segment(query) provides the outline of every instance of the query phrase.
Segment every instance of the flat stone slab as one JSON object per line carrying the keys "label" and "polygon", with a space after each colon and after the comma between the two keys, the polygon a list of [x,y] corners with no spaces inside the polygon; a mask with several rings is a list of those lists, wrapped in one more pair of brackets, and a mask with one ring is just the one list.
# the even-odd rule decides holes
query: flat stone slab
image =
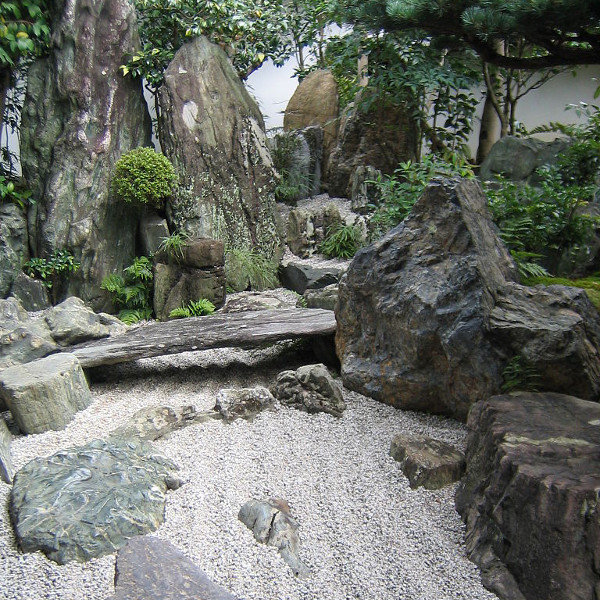
{"label": "flat stone slab", "polygon": [[118,553],[116,565],[116,592],[111,600],[235,600],[234,596],[209,580],[205,573],[201,570],[180,551],[170,543],[151,536],[145,536],[132,539]]}
{"label": "flat stone slab", "polygon": [[29,434],[40,433],[50,430],[61,430],[70,422],[78,411],[87,408],[93,400],[85,376],[77,358],[73,354],[62,353],[53,355],[21,365],[14,366],[0,371],[0,395],[10,411],[20,431]]}
{"label": "flat stone slab", "polygon": [[464,455],[450,444],[425,436],[404,434],[397,434],[391,442],[390,455],[401,464],[402,471],[408,477],[412,489],[421,486],[427,489],[438,489],[459,481],[464,472],[465,464]]}
{"label": "flat stone slab", "polygon": [[71,347],[67,350],[76,356],[84,368],[132,361],[138,359],[222,347],[254,348],[265,344],[287,339],[309,338],[315,336],[325,336],[333,334],[337,328],[333,311],[318,309],[280,309],[243,312],[230,314],[215,314],[210,316],[181,319],[165,322],[156,322],[130,330],[120,335]]}
{"label": "flat stone slab", "polygon": [[48,458],[38,458],[25,465],[15,476],[10,501],[10,510],[17,540],[23,550],[29,552],[40,550],[57,563],[64,564],[73,561],[81,562],[113,552],[124,545],[130,538],[156,530],[163,521],[167,489],[174,489],[181,484],[175,475],[176,465],[158,454],[145,442],[114,440],[96,440],[87,445],[61,451]]}

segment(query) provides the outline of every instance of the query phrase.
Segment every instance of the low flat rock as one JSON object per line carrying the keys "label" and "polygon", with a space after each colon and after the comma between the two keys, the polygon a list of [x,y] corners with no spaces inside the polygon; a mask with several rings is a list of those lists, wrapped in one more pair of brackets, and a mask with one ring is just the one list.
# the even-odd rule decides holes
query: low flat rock
{"label": "low flat rock", "polygon": [[481,567],[483,584],[504,600],[523,598],[530,600],[590,600],[600,597],[600,507],[598,500],[600,485],[600,404],[568,396],[550,393],[520,393],[493,397],[474,405],[468,420],[469,433],[466,453],[467,469],[456,495],[456,507],[466,524],[466,537],[468,556]]}
{"label": "low flat rock", "polygon": [[281,268],[280,278],[283,286],[296,292],[301,295],[308,289],[319,289],[333,284],[337,284],[345,269],[337,267],[316,267],[308,264],[289,262]]}
{"label": "low flat rock", "polygon": [[157,322],[129,330],[124,334],[68,348],[78,358],[84,368],[108,364],[113,364],[157,356],[222,347],[252,348],[282,340],[332,335],[337,328],[333,311],[317,309],[281,309],[243,312],[231,314],[215,314],[210,316],[180,319],[167,322]]}
{"label": "low flat rock", "polygon": [[459,481],[464,471],[465,465],[464,455],[451,445],[446,443],[426,436],[403,434],[397,434],[391,442],[390,455],[401,464],[402,471],[407,477],[412,488],[422,486],[428,489],[438,489]]}
{"label": "low flat rock", "polygon": [[115,583],[117,592],[110,600],[235,600],[234,596],[209,580],[207,576],[179,550],[170,543],[151,536],[145,536],[132,539],[119,552],[117,557]]}
{"label": "low flat rock", "polygon": [[272,409],[276,402],[276,400],[268,389],[263,387],[256,387],[254,388],[230,389],[223,389],[218,392],[214,411],[221,415],[225,421],[230,422],[239,418],[251,420],[259,413],[265,410]]}
{"label": "low flat rock", "polygon": [[87,445],[61,451],[48,458],[38,458],[25,465],[15,476],[10,501],[10,509],[16,536],[20,547],[27,552],[42,551],[52,560],[60,564],[76,561],[82,562],[113,552],[124,545],[130,538],[156,530],[162,524],[167,490],[176,488],[181,484],[174,474],[177,468],[171,461],[155,453],[146,443],[114,440],[96,440]]}

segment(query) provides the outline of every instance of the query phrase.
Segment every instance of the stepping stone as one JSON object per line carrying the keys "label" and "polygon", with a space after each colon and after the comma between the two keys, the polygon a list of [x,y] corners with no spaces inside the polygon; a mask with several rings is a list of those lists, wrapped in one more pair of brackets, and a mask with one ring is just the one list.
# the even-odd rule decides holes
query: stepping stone
{"label": "stepping stone", "polygon": [[74,560],[81,562],[113,552],[124,545],[130,538],[156,530],[163,522],[167,489],[177,489],[181,483],[175,476],[176,464],[157,454],[148,443],[113,439],[109,441],[97,440],[86,445],[61,451],[48,458],[38,458],[30,462],[15,475],[10,502],[10,510],[17,540],[23,550],[29,552],[40,550],[57,563],[64,564]]}
{"label": "stepping stone", "polygon": [[77,358],[73,354],[64,353],[53,355],[22,365],[10,367],[0,372],[0,395],[10,411],[20,431],[27,434],[41,433],[50,430],[61,430],[70,422],[78,411],[87,408],[93,400],[82,369]]}
{"label": "stepping stone", "polygon": [[393,437],[390,451],[390,455],[401,464],[402,470],[409,480],[411,488],[422,486],[428,489],[438,489],[460,480],[465,468],[464,455],[452,446],[446,443],[426,436],[403,434],[399,434]]}
{"label": "stepping stone", "polygon": [[229,592],[210,581],[206,575],[180,551],[170,543],[151,536],[133,538],[118,553],[116,565],[116,594],[109,600],[237,600]]}

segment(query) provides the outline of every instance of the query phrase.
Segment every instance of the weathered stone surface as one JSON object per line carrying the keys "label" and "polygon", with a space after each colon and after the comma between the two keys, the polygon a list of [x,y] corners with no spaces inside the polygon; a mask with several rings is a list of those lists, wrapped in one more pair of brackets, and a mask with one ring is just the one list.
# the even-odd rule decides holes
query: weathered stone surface
{"label": "weathered stone surface", "polygon": [[280,309],[276,310],[246,311],[232,314],[215,314],[206,317],[181,319],[160,323],[152,323],[142,328],[131,329],[119,336],[82,344],[68,349],[80,359],[83,368],[126,362],[138,359],[220,347],[256,348],[264,344],[290,339],[307,339],[316,340],[330,337],[335,331],[336,326],[334,314],[330,311],[317,309]]}
{"label": "weathered stone surface", "polygon": [[298,557],[300,541],[297,531],[298,525],[291,515],[288,503],[281,499],[272,499],[268,501],[260,501],[253,499],[242,506],[238,515],[239,520],[252,530],[256,540],[262,543],[276,547],[285,561],[289,564],[296,576],[305,577],[309,575],[310,571]]}
{"label": "weathered stone surface", "polygon": [[152,447],[142,442],[113,440],[108,441],[96,440],[86,445],[61,451],[48,458],[38,458],[30,462],[16,474],[10,500],[10,509],[19,546],[28,553],[39,550],[61,565],[74,560],[81,562],[113,552],[122,546],[132,537],[154,531],[163,521],[167,489],[175,489],[181,484],[174,474],[177,468],[171,461],[155,453]]}
{"label": "weathered stone surface", "polygon": [[23,264],[27,258],[28,248],[27,225],[26,217],[23,210],[13,202],[1,202],[0,207],[0,298],[6,297],[9,293],[15,279],[20,272]]}
{"label": "weathered stone surface", "polygon": [[505,136],[495,143],[490,152],[482,164],[480,171],[480,177],[482,181],[493,180],[495,175],[500,174],[514,181],[526,181],[532,183],[536,182],[535,170],[544,165],[551,165],[556,164],[559,154],[568,148],[570,142],[565,138],[558,138],[553,141],[549,142],[531,138],[518,138],[510,136]]}
{"label": "weathered stone surface", "polygon": [[53,355],[21,365],[11,367],[0,371],[0,396],[10,411],[19,429],[24,433],[41,433],[46,431],[63,429],[72,419],[75,413],[88,407],[93,401],[84,375],[78,360],[71,354],[64,353]]}
{"label": "weathered stone surface", "polygon": [[6,483],[11,484],[13,479],[14,471],[10,451],[10,447],[12,436],[3,417],[0,416],[0,479]]}
{"label": "weathered stone surface", "polygon": [[286,288],[294,291],[301,295],[308,289],[318,289],[326,287],[333,284],[337,284],[341,276],[344,272],[344,269],[337,267],[315,267],[306,263],[287,262],[282,267],[280,273],[280,278],[282,285]]}
{"label": "weathered stone surface", "polygon": [[406,434],[397,434],[392,440],[390,451],[390,455],[401,464],[402,471],[407,477],[412,488],[422,486],[428,489],[438,489],[459,481],[464,471],[465,465],[464,455],[449,444],[426,436]]}
{"label": "weathered stone surface", "polygon": [[11,295],[18,299],[25,310],[34,312],[49,308],[51,305],[47,287],[41,281],[31,278],[21,271],[14,280],[11,291]]}
{"label": "weathered stone surface", "polygon": [[467,526],[467,550],[472,560],[480,565],[484,584],[504,600],[523,598],[530,600],[575,600],[596,598],[600,583],[600,515],[598,503],[600,446],[600,405],[560,394],[521,393],[495,397],[475,404],[467,421],[470,431],[467,442],[467,472],[456,494],[456,506]]}
{"label": "weathered stone surface", "polygon": [[127,330],[126,326],[115,317],[104,313],[97,314],[87,306],[80,298],[70,297],[56,306],[52,307],[44,312],[45,318],[53,338],[61,346],[71,345],[94,339],[98,339],[121,333]]}
{"label": "weathered stone surface", "polygon": [[57,5],[56,15],[51,25],[53,40],[48,58],[36,61],[28,71],[28,84],[21,124],[21,157],[24,174],[38,201],[29,212],[30,245],[38,256],[47,256],[54,250],[69,249],[81,264],[80,269],[67,279],[66,289],[56,289],[58,296],[77,295],[97,309],[110,309],[110,302],[100,287],[103,278],[130,264],[134,258],[138,210],[110,194],[110,178],[115,161],[132,148],[150,144],[150,119],[143,99],[141,80],[122,76],[119,68],[125,56],[133,54],[139,43],[134,6],[128,0],[98,0],[92,3],[79,0]]}
{"label": "weathered stone surface", "polygon": [[163,239],[169,237],[169,231],[167,221],[158,214],[145,214],[142,218],[139,224],[139,229],[142,255],[147,256],[157,254]]}
{"label": "weathered stone surface", "polygon": [[306,289],[303,296],[307,308],[319,308],[334,311],[336,306],[338,295],[338,284],[332,284],[323,288],[315,289]]}
{"label": "weathered stone surface", "polygon": [[263,387],[257,387],[255,388],[231,389],[222,389],[218,392],[214,409],[217,412],[222,416],[224,420],[230,422],[236,419],[241,418],[251,420],[259,413],[265,410],[271,409],[276,403],[275,399],[269,390]]}
{"label": "weathered stone surface", "polygon": [[315,365],[305,365],[294,371],[289,370],[281,372],[278,376],[273,389],[274,396],[283,404],[304,410],[310,413],[324,412],[340,418],[346,407],[340,388],[323,363]]}
{"label": "weathered stone surface", "polygon": [[301,82],[288,103],[284,116],[284,130],[289,131],[302,129],[312,126],[319,126],[323,128],[323,161],[322,170],[323,176],[327,174],[330,157],[337,137],[339,125],[338,115],[339,109],[339,101],[337,84],[332,73],[326,70],[318,70],[312,72]]}
{"label": "weathered stone surface", "polygon": [[373,102],[368,113],[360,108],[363,97],[359,97],[356,102],[348,107],[342,116],[336,144],[331,156],[327,178],[329,184],[328,193],[337,196],[350,198],[354,172],[360,166],[369,166],[386,174],[391,174],[401,161],[414,160],[417,153],[418,138],[415,120],[405,106],[391,106],[383,100]]}
{"label": "weathered stone surface", "polygon": [[224,245],[221,240],[208,239],[197,239],[191,240],[186,244],[182,250],[183,255],[181,259],[181,264],[193,268],[199,269],[225,265],[225,258]]}
{"label": "weathered stone surface", "polygon": [[182,183],[188,190],[171,201],[168,212],[172,230],[184,230],[193,236],[223,240],[229,248],[257,248],[264,256],[280,258],[280,243],[275,222],[274,172],[267,144],[262,115],[221,48],[200,37],[182,46],[165,72],[163,86],[159,89],[161,140],[163,150],[177,168]]}
{"label": "weathered stone surface", "polygon": [[172,310],[186,305],[191,301],[197,301],[203,298],[210,300],[217,307],[223,304],[226,291],[226,278],[224,268],[220,266],[207,269],[198,269],[176,264],[170,264],[156,263],[154,270],[154,310],[158,320],[167,320]]}
{"label": "weathered stone surface", "polygon": [[221,310],[222,313],[234,313],[251,311],[283,309],[287,306],[280,298],[266,290],[265,292],[244,292],[240,295],[233,298],[227,297],[225,306]]}
{"label": "weathered stone surface", "polygon": [[353,211],[361,214],[365,214],[372,211],[372,206],[377,206],[381,199],[381,191],[374,182],[378,180],[382,175],[381,171],[370,166],[359,165],[354,171],[352,177],[350,197]]}
{"label": "weathered stone surface", "polygon": [[117,556],[115,581],[116,591],[111,600],[235,600],[234,596],[209,580],[206,574],[202,571],[174,546],[170,543],[151,536],[132,538],[119,552]]}

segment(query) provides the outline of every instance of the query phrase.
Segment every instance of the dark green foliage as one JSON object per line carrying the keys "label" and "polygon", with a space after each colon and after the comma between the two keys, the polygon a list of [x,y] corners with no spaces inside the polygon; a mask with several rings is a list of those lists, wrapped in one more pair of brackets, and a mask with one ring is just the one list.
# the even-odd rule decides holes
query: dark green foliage
{"label": "dark green foliage", "polygon": [[231,249],[226,251],[225,260],[225,266],[228,289],[234,292],[243,291],[249,288],[256,291],[260,291],[268,289],[276,288],[279,284],[277,273],[277,267],[273,260],[266,257],[255,250],[239,249]]}
{"label": "dark green foliage", "polygon": [[196,301],[191,301],[186,305],[175,309],[170,312],[169,317],[170,319],[179,318],[194,317],[210,315],[214,312],[215,308],[214,304],[207,299],[203,298]]}
{"label": "dark green foliage", "polygon": [[301,141],[297,134],[281,132],[274,135],[271,150],[271,155],[274,166],[280,176],[275,189],[275,196],[278,201],[289,203],[294,202],[306,193],[308,188],[308,178],[304,176],[295,169],[293,163],[295,154],[299,148]]}
{"label": "dark green foliage", "polygon": [[29,276],[42,281],[47,288],[51,290],[59,276],[76,271],[80,266],[80,264],[69,251],[64,250],[55,250],[49,258],[34,257],[27,261],[23,266],[24,272]]}
{"label": "dark green foliage", "polygon": [[151,296],[153,276],[151,261],[146,257],[136,257],[133,264],[123,270],[123,275],[113,274],[108,276],[102,281],[101,288],[107,291],[110,295],[115,308],[119,310],[119,318],[129,324],[152,318]]}
{"label": "dark green foliage", "polygon": [[326,237],[320,245],[319,249],[321,253],[330,258],[338,258],[345,259],[352,258],[362,246],[362,236],[360,230],[354,225],[348,225],[340,223],[328,229]]}
{"label": "dark green foliage", "polygon": [[503,378],[503,383],[501,388],[504,393],[508,393],[514,391],[527,391],[534,392],[538,390],[540,376],[536,369],[526,361],[522,355],[516,355],[509,361],[502,374]]}
{"label": "dark green foliage", "polygon": [[32,192],[17,181],[12,180],[4,175],[0,175],[0,201],[7,200],[17,204],[23,211],[28,205],[35,204],[35,202],[32,197]]}
{"label": "dark green foliage", "polygon": [[190,237],[185,231],[172,233],[170,236],[162,238],[158,250],[160,252],[164,252],[178,262],[183,259],[184,255],[183,250],[189,241]]}
{"label": "dark green foliage", "polygon": [[112,182],[112,189],[115,194],[124,201],[142,204],[149,204],[159,209],[163,208],[165,202],[175,191],[178,178],[172,165],[166,157],[147,147],[140,147],[125,154],[117,161]]}

